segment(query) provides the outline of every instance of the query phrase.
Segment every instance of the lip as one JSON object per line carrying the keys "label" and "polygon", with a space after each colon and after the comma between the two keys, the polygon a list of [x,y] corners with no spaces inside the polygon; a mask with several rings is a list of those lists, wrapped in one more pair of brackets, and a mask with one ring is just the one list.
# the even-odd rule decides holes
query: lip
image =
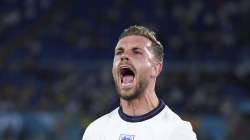
{"label": "lip", "polygon": [[130,65],[125,65],[123,64],[119,66],[118,74],[120,77],[121,73],[121,69],[125,68],[129,68],[134,74],[135,76],[136,74],[134,68]]}
{"label": "lip", "polygon": [[[131,89],[134,85],[136,81],[136,74],[134,68],[130,65],[120,65],[119,68],[118,72],[118,76],[119,80],[118,79],[121,89]],[[126,84],[126,85],[121,82],[121,77],[122,79],[121,73],[121,69],[123,69],[124,68],[129,68],[134,74],[134,79],[132,83],[130,84]]]}
{"label": "lip", "polygon": [[135,76],[134,79],[132,83],[126,84],[122,83],[121,80],[122,79],[119,79],[120,87],[121,89],[126,90],[132,89],[135,85],[136,81]]}
{"label": "lip", "polygon": [[131,65],[120,65],[119,68],[119,72],[120,74],[120,70],[123,68],[129,68],[135,75],[135,71]]}

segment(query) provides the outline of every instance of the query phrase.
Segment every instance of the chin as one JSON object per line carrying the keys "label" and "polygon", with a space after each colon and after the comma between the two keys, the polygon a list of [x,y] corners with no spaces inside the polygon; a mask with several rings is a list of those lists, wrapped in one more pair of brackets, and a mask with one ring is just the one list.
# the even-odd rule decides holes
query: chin
{"label": "chin", "polygon": [[120,98],[124,100],[129,101],[136,99],[137,98],[133,95],[120,95]]}
{"label": "chin", "polygon": [[139,92],[131,91],[119,91],[119,97],[123,99],[128,101],[131,100],[138,98],[139,94],[140,96]]}

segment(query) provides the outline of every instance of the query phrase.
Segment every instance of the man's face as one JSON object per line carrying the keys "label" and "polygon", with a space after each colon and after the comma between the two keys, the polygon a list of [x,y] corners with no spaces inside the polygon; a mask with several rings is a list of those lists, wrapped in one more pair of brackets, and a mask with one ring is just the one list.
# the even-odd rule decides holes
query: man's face
{"label": "man's face", "polygon": [[154,71],[154,63],[155,59],[152,51],[150,51],[151,41],[145,37],[136,35],[131,35],[123,38],[119,40],[115,49],[115,53],[114,57],[112,73],[118,93],[120,97],[126,100],[130,100],[135,98],[143,94],[153,76],[155,76]]}

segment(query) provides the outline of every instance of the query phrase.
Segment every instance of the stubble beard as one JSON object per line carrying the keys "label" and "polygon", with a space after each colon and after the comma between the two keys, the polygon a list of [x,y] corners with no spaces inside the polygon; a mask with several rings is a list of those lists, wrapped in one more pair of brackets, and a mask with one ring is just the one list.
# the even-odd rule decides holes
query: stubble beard
{"label": "stubble beard", "polygon": [[[125,100],[130,101],[135,99],[139,97],[144,94],[144,92],[148,84],[148,81],[145,79],[140,79],[138,83],[137,85],[136,83],[135,89],[132,89],[127,91],[120,89],[117,82],[115,82],[115,84],[119,97]],[[131,93],[125,93],[127,92],[133,92]]]}

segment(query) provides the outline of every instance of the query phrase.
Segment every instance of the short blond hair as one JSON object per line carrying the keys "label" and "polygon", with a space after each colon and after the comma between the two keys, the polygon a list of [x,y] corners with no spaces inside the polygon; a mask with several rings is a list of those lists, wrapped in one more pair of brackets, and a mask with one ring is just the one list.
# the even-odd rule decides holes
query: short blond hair
{"label": "short blond hair", "polygon": [[126,29],[122,32],[119,38],[119,40],[127,36],[134,35],[144,36],[145,37],[149,39],[152,43],[151,47],[155,56],[158,60],[163,61],[164,57],[164,48],[162,44],[158,41],[156,37],[155,32],[154,32],[151,30],[143,26],[133,25]]}

